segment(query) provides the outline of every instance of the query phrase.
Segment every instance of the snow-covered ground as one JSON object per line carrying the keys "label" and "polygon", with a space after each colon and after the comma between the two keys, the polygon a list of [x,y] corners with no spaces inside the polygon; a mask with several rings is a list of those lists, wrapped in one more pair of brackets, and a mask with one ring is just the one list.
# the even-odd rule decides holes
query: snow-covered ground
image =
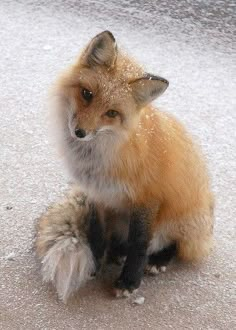
{"label": "snow-covered ground", "polygon": [[[144,1],[60,0],[56,1],[0,0],[0,7],[0,187],[0,330],[43,329],[101,329],[234,329],[236,320],[235,271],[236,251],[235,247],[236,189],[236,155],[235,47],[233,35],[235,31],[233,14],[236,9],[233,1],[208,0]],[[91,37],[105,29],[111,29],[120,45],[147,66],[148,71],[161,75],[170,81],[170,88],[159,100],[158,104],[181,119],[201,143],[208,160],[216,196],[216,222],[215,229],[216,247],[213,255],[200,267],[173,264],[167,272],[155,278],[145,277],[139,293],[146,299],[144,305],[134,305],[131,300],[113,300],[100,281],[91,282],[66,306],[58,300],[52,288],[42,284],[38,264],[34,257],[33,242],[35,220],[48,205],[62,195],[69,180],[48,139],[46,120],[47,110],[45,105],[48,90],[58,73],[76,57],[80,50]]]}

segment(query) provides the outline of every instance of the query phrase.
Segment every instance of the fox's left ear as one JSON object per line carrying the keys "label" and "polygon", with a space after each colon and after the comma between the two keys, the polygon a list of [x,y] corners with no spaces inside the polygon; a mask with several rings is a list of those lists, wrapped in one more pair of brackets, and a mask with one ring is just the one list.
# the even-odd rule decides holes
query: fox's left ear
{"label": "fox's left ear", "polygon": [[94,37],[87,46],[82,55],[81,58],[83,65],[91,67],[98,65],[104,65],[107,67],[111,67],[115,64],[117,56],[117,48],[116,41],[113,35],[110,31],[103,31],[103,32]]}
{"label": "fox's left ear", "polygon": [[139,108],[140,108],[148,104],[161,95],[167,88],[169,84],[169,82],[165,79],[161,77],[152,75],[150,74],[146,74],[146,75],[131,82],[130,81],[130,85],[132,89],[132,93],[135,100]]}

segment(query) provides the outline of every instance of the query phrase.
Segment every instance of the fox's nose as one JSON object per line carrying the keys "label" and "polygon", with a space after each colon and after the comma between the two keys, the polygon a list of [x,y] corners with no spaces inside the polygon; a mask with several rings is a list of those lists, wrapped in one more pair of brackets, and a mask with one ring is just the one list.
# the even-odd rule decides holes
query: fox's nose
{"label": "fox's nose", "polygon": [[86,131],[82,129],[78,128],[76,129],[75,130],[75,135],[79,138],[84,138],[86,135]]}

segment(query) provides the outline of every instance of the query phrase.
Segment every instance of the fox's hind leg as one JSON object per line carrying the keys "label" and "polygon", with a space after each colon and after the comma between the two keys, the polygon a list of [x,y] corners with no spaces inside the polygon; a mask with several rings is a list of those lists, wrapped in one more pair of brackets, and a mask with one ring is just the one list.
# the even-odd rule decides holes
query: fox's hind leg
{"label": "fox's hind leg", "polygon": [[148,262],[145,272],[151,275],[155,275],[159,273],[161,270],[161,272],[165,272],[166,271],[166,267],[169,263],[176,255],[177,250],[176,247],[176,243],[171,243],[170,245],[157,252],[153,253],[152,254],[148,256]]}
{"label": "fox's hind leg", "polygon": [[213,215],[209,213],[204,214],[198,214],[193,216],[189,216],[173,224],[174,233],[176,238],[177,246],[177,254],[180,259],[184,261],[191,262],[197,262],[203,259],[208,256],[212,249],[213,245]]}
{"label": "fox's hind leg", "polygon": [[212,247],[213,227],[213,211],[210,207],[209,211],[207,208],[204,212],[197,212],[191,215],[182,216],[178,218],[166,221],[170,217],[162,218],[161,224],[155,228],[155,232],[149,244],[148,253],[149,258],[147,267],[145,272],[155,275],[161,270],[163,271],[170,260],[175,256],[184,261],[191,262],[200,261],[210,253]]}

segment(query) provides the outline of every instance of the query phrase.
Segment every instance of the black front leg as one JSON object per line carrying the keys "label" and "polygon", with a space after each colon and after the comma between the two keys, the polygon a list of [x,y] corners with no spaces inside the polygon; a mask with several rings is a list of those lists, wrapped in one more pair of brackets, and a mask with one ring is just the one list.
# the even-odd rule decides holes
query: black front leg
{"label": "black front leg", "polygon": [[116,292],[117,296],[125,295],[129,292],[131,292],[139,287],[144,273],[144,269],[147,261],[148,233],[148,212],[144,209],[137,209],[139,210],[134,210],[131,214],[129,233],[128,240],[128,249],[127,258],[124,265],[122,272],[115,284]]}
{"label": "black front leg", "polygon": [[101,261],[104,255],[105,250],[106,246],[106,241],[105,236],[104,227],[102,224],[102,219],[100,219],[99,214],[99,213],[95,204],[91,203],[89,207],[88,222],[89,222],[88,233],[88,241],[96,263],[96,271],[100,271],[99,270],[101,266]]}

